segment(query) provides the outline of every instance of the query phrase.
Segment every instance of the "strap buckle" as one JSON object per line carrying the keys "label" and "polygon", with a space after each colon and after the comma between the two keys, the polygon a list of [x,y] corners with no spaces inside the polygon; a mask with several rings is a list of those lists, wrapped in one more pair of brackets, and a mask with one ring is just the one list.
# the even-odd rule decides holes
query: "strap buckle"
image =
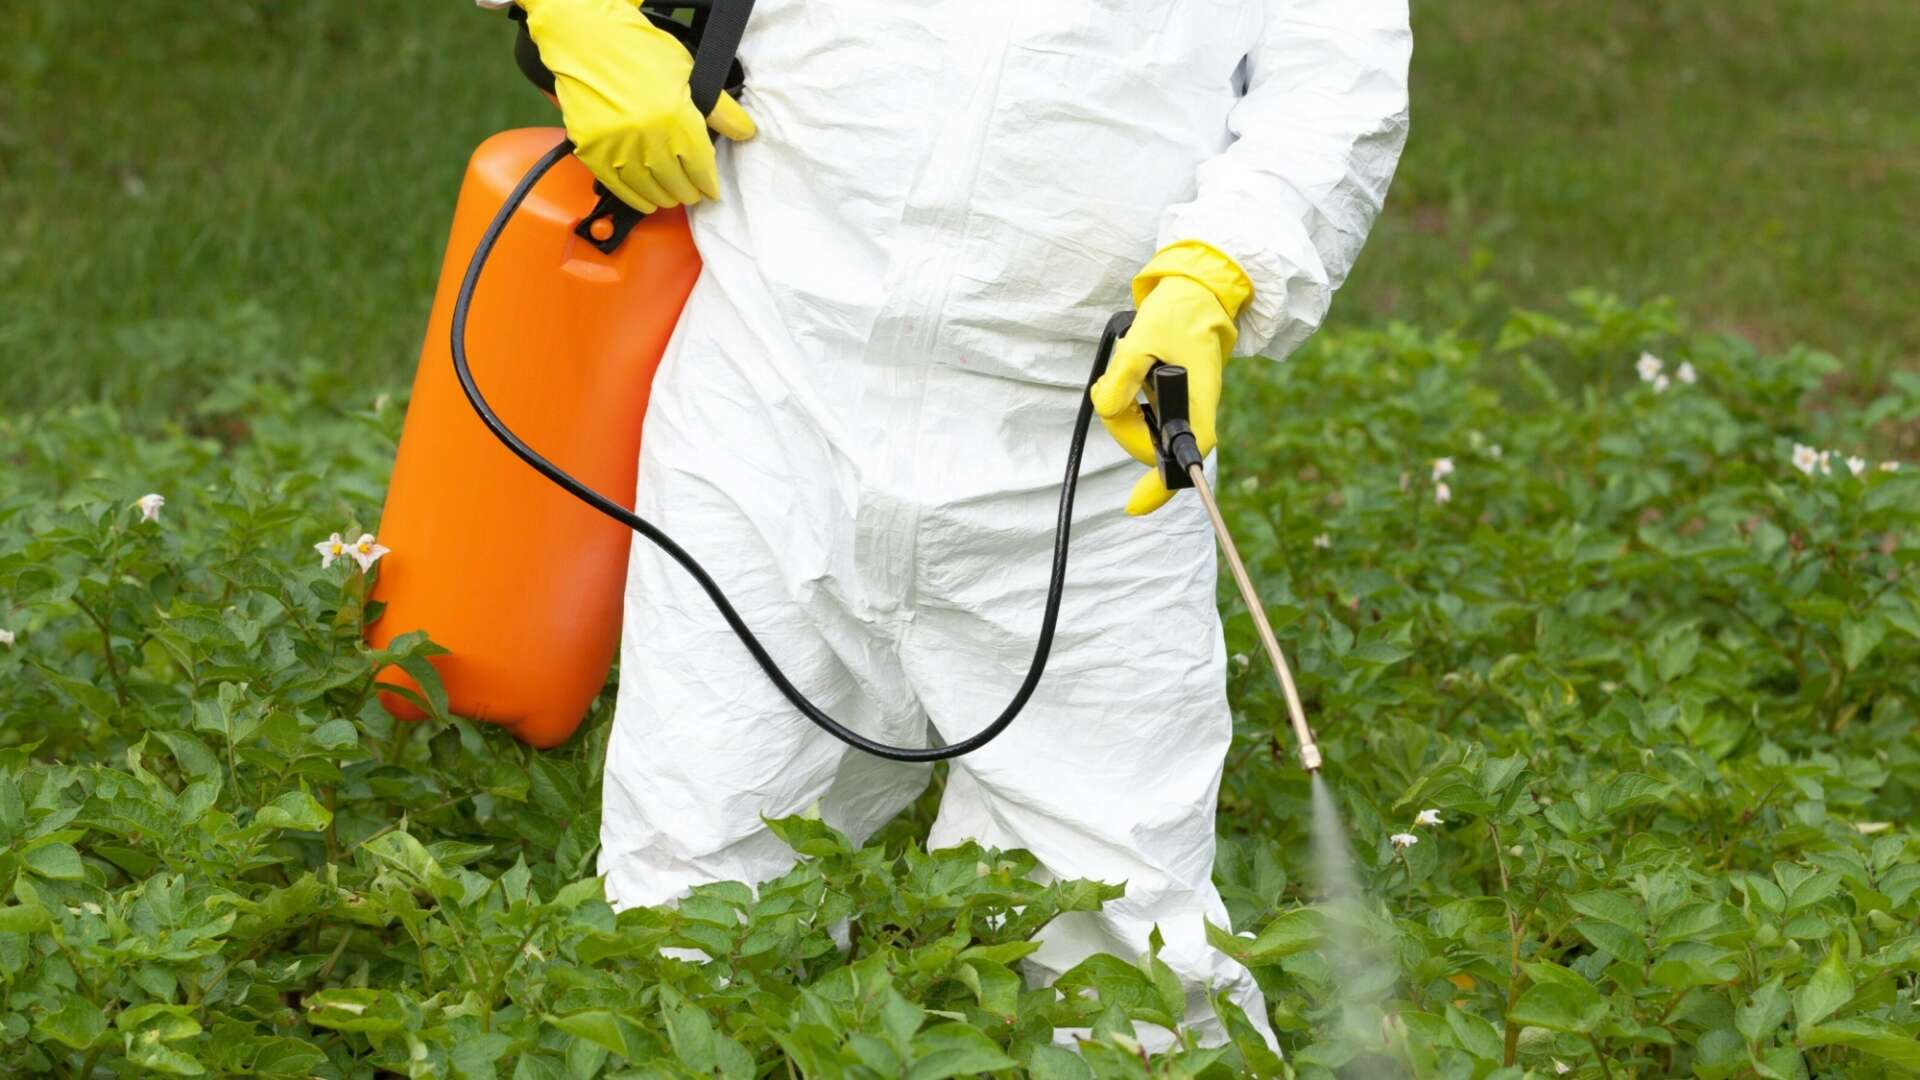
{"label": "strap buckle", "polygon": [[615,196],[601,183],[596,181],[594,187],[598,199],[594,207],[573,229],[574,234],[590,244],[602,253],[611,255],[619,248],[633,229],[645,216],[642,212],[629,206]]}

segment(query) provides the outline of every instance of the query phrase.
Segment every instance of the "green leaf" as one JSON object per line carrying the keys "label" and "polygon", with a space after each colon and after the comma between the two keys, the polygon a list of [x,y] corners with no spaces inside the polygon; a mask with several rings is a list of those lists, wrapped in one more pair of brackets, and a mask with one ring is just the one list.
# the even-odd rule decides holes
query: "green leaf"
{"label": "green leaf", "polygon": [[1094,1073],[1081,1056],[1061,1047],[1041,1044],[1033,1049],[1028,1062],[1028,1074],[1031,1080],[1094,1080]]}
{"label": "green leaf", "polygon": [[908,1070],[908,1080],[944,1080],[949,1077],[974,1075],[1016,1067],[1017,1063],[1007,1057],[993,1041],[977,1029],[967,1024],[955,1022],[935,1026],[915,1035],[912,1044],[915,1056]]}
{"label": "green leaf", "polygon": [[11,775],[0,771],[0,845],[9,844],[20,834],[25,825],[26,817],[25,806],[18,786]]}
{"label": "green leaf", "polygon": [[114,1026],[130,1032],[146,1031],[161,1041],[176,1041],[196,1037],[202,1033],[202,1026],[193,1018],[191,1006],[153,1002],[148,1004],[125,1009],[114,1018]]}
{"label": "green leaf", "polygon": [[1843,880],[1838,873],[1830,870],[1821,870],[1797,879],[1787,892],[1786,912],[1793,913],[1822,902],[1837,893]]}
{"label": "green leaf", "polygon": [[1747,1003],[1735,1010],[1735,1025],[1750,1042],[1763,1042],[1770,1038],[1786,1019],[1791,1001],[1782,986],[1782,978],[1777,976],[1756,990]]}
{"label": "green leaf", "polygon": [[1850,1018],[1801,1029],[1799,1036],[1802,1044],[1809,1047],[1837,1045],[1851,1047],[1874,1055],[1910,1071],[1920,1071],[1920,1036],[1883,1021],[1866,1018]]}
{"label": "green leaf", "polygon": [[767,827],[798,854],[817,858],[851,853],[852,847],[844,836],[820,820],[797,816],[766,820]]}
{"label": "green leaf", "polygon": [[1803,1033],[1827,1017],[1851,1000],[1854,991],[1853,982],[1844,959],[1844,943],[1837,941],[1829,949],[1826,956],[1807,983],[1794,993],[1794,1010],[1796,1029]]}
{"label": "green leaf", "polygon": [[53,880],[77,881],[83,878],[84,870],[80,854],[70,843],[52,842],[31,849],[24,854],[23,861],[35,873],[42,877]]}
{"label": "green leaf", "polygon": [[1573,922],[1573,928],[1593,944],[1615,958],[1637,964],[1645,960],[1649,954],[1646,945],[1640,935],[1617,924],[1595,919],[1583,919]]}
{"label": "green leaf", "polygon": [[955,970],[956,977],[973,991],[980,1007],[999,1016],[1011,1018],[1017,1014],[1019,996],[1023,988],[1023,979],[1013,971],[1002,965],[979,959],[966,959]]}
{"label": "green leaf", "polygon": [[661,1008],[670,1043],[676,1055],[683,1064],[700,1073],[710,1073],[716,1068],[715,1034],[710,1020],[705,1011],[691,1004],[686,997],[671,987],[663,985],[660,989]]}
{"label": "green leaf", "polygon": [[1645,917],[1638,902],[1622,893],[1594,891],[1576,894],[1568,897],[1566,902],[1574,911],[1624,928],[1637,934],[1644,932],[1646,925]]}
{"label": "green leaf", "polygon": [[174,809],[176,823],[183,828],[197,823],[207,811],[213,808],[217,802],[222,786],[220,779],[216,778],[197,780],[190,784],[182,791]]}
{"label": "green leaf", "polygon": [[397,829],[363,843],[362,850],[401,871],[417,883],[425,884],[442,874],[440,866],[422,844],[405,830]]}
{"label": "green leaf", "polygon": [[202,1076],[207,1070],[194,1056],[174,1047],[142,1037],[136,1037],[130,1040],[130,1048],[127,1055],[129,1062],[139,1067],[142,1075]]}
{"label": "green leaf", "polygon": [[1716,1028],[1702,1035],[1696,1046],[1694,1068],[1696,1074],[1706,1080],[1724,1080],[1745,1067],[1747,1056],[1746,1045],[1739,1033],[1725,1028]]}
{"label": "green leaf", "polygon": [[45,930],[51,926],[51,917],[42,905],[35,903],[0,906],[0,932],[24,934]]}
{"label": "green leaf", "polygon": [[1704,901],[1686,905],[1666,918],[1659,928],[1656,939],[1660,945],[1665,946],[1679,942],[1709,938],[1716,934],[1725,922],[1722,905],[1715,901]]}
{"label": "green leaf", "polygon": [[102,1010],[76,993],[66,993],[59,1009],[41,1016],[34,1022],[34,1029],[46,1037],[75,1050],[87,1050],[107,1031],[108,1023]]}
{"label": "green leaf", "polygon": [[1592,1031],[1606,1018],[1606,1003],[1589,984],[1562,982],[1538,983],[1523,992],[1508,1017],[1510,1022],[1571,1034],[1584,1034]]}
{"label": "green leaf", "polygon": [[1690,627],[1656,643],[1659,675],[1662,682],[1670,682],[1691,670],[1700,647],[1701,639],[1698,629]]}
{"label": "green leaf", "polygon": [[1490,798],[1502,793],[1526,768],[1527,760],[1524,756],[1517,755],[1509,757],[1485,759],[1481,764],[1478,780],[1481,793]]}
{"label": "green leaf", "polygon": [[80,679],[74,678],[36,661],[33,665],[40,675],[58,688],[84,710],[98,720],[110,722],[117,712],[117,703],[113,694]]}
{"label": "green leaf", "polygon": [[224,768],[220,760],[198,739],[185,731],[157,731],[152,734],[167,746],[180,766],[188,775],[198,778],[209,778],[221,776]]}
{"label": "green leaf", "polygon": [[1294,908],[1279,914],[1260,930],[1251,941],[1208,923],[1206,929],[1208,940],[1216,948],[1249,967],[1272,965],[1289,956],[1315,947],[1324,936],[1325,918],[1312,908]]}
{"label": "green leaf", "polygon": [[409,676],[418,688],[418,696],[432,718],[443,721],[449,717],[449,701],[442,678],[438,670],[425,655],[415,652],[393,658],[393,663]]}
{"label": "green leaf", "polygon": [[1377,666],[1387,666],[1398,662],[1413,654],[1410,647],[1394,642],[1383,640],[1372,640],[1359,643],[1347,653],[1345,659],[1358,661]]}
{"label": "green leaf", "polygon": [[548,1015],[545,1019],[558,1030],[624,1057],[630,1057],[631,1053],[622,1024],[612,1011],[603,1009],[592,1009],[559,1016]]}
{"label": "green leaf", "polygon": [[1840,628],[1843,662],[1849,671],[1855,670],[1880,644],[1885,637],[1888,627],[1886,622],[1875,614],[1869,614],[1843,623]]}
{"label": "green leaf", "polygon": [[1641,773],[1627,772],[1612,777],[1603,787],[1600,807],[1602,814],[1610,816],[1649,802],[1654,802],[1664,797],[1668,789],[1667,785]]}
{"label": "green leaf", "polygon": [[313,745],[322,750],[339,750],[357,747],[360,741],[359,732],[351,722],[343,719],[332,719],[318,726],[310,733],[309,738]]}
{"label": "green leaf", "polygon": [[341,1031],[365,1033],[381,1033],[402,1031],[407,1025],[407,1016],[398,999],[390,992],[368,989],[339,988],[322,990],[308,996],[305,1002],[308,1022],[316,1026]]}
{"label": "green leaf", "polygon": [[1483,1018],[1449,1005],[1446,1012],[1446,1019],[1448,1026],[1460,1048],[1480,1060],[1500,1063],[1504,1058],[1504,1044],[1499,1030],[1491,1023]]}
{"label": "green leaf", "polygon": [[304,790],[285,792],[260,809],[254,821],[258,826],[268,828],[315,832],[324,830],[332,820],[332,815],[316,800]]}

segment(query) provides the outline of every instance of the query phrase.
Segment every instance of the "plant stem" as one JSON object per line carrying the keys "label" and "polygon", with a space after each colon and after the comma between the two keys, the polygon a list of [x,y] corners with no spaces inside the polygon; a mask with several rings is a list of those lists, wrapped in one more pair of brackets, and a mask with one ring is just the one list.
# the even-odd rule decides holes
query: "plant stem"
{"label": "plant stem", "polygon": [[355,928],[349,925],[343,932],[340,940],[327,960],[317,972],[315,978],[316,983],[324,983],[337,963],[354,934]]}
{"label": "plant stem", "polygon": [[108,672],[114,685],[118,703],[124,708],[128,703],[127,690],[112,648],[110,627],[86,602],[76,596],[72,599],[75,605],[98,629],[102,637],[103,651]]}
{"label": "plant stem", "polygon": [[464,793],[450,797],[438,804],[414,814],[409,814],[355,843],[341,853],[342,857],[350,855],[368,843],[400,828],[410,819],[424,817],[448,808],[467,798],[471,793]]}
{"label": "plant stem", "polygon": [[1517,1061],[1517,1049],[1520,1027],[1511,1020],[1510,1015],[1516,1007],[1523,977],[1520,965],[1520,925],[1511,903],[1510,883],[1497,827],[1489,820],[1487,824],[1492,839],[1501,881],[1502,901],[1506,912],[1509,930],[1509,982],[1506,1005],[1502,1015],[1504,1032],[1503,1067],[1513,1066]]}
{"label": "plant stem", "polygon": [[1595,1036],[1588,1034],[1587,1039],[1600,1066],[1603,1076],[1610,1080],[1613,1075],[1608,1061],[1601,1051]]}

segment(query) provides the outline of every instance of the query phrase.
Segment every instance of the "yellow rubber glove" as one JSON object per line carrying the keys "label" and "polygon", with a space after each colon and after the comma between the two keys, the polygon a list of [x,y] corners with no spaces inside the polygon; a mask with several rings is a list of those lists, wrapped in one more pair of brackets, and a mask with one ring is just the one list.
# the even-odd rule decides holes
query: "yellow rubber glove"
{"label": "yellow rubber glove", "polygon": [[[1156,462],[1153,441],[1139,403],[1143,382],[1156,360],[1187,368],[1191,426],[1201,455],[1209,454],[1216,444],[1216,416],[1221,394],[1223,369],[1238,336],[1234,320],[1253,294],[1250,281],[1233,259],[1200,241],[1182,241],[1163,248],[1132,281],[1136,318],[1127,334],[1117,342],[1106,372],[1090,391],[1093,405],[1112,437],[1137,460],[1152,467]],[[1162,507],[1172,496],[1153,467],[1135,483],[1125,508],[1129,514],[1143,515]]]}
{"label": "yellow rubber glove", "polygon": [[693,60],[681,42],[649,22],[630,0],[519,0],[542,61],[554,74],[556,93],[576,156],[622,201],[643,212],[720,197],[714,150],[706,128],[737,141],[751,138],[757,129],[749,116],[729,95],[722,94],[710,117],[703,118],[692,103],[688,82]]}

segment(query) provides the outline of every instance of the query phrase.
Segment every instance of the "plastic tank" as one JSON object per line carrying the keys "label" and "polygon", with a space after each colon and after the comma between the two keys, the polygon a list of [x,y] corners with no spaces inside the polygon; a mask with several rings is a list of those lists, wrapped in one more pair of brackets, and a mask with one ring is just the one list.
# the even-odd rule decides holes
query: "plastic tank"
{"label": "plastic tank", "polygon": [[[559,127],[506,131],[484,142],[470,160],[455,215],[378,536],[388,548],[372,596],[386,607],[367,635],[380,648],[405,632],[423,629],[450,653],[433,658],[455,714],[502,726],[536,748],[560,744],[574,732],[607,678],[618,644],[630,532],[551,484],[499,444],[475,415],[454,376],[448,339],[454,298],[480,235],[523,173],[565,135]],[[497,243],[472,300],[466,346],[475,379],[507,426],[562,468],[630,508],[652,375],[701,267],[681,209],[649,214],[608,254],[573,230],[597,205],[592,175],[571,156],[557,164],[531,192]],[[382,705],[402,720],[420,719],[420,709],[399,695],[381,694]],[[388,668],[380,679],[418,690],[404,672]]]}

